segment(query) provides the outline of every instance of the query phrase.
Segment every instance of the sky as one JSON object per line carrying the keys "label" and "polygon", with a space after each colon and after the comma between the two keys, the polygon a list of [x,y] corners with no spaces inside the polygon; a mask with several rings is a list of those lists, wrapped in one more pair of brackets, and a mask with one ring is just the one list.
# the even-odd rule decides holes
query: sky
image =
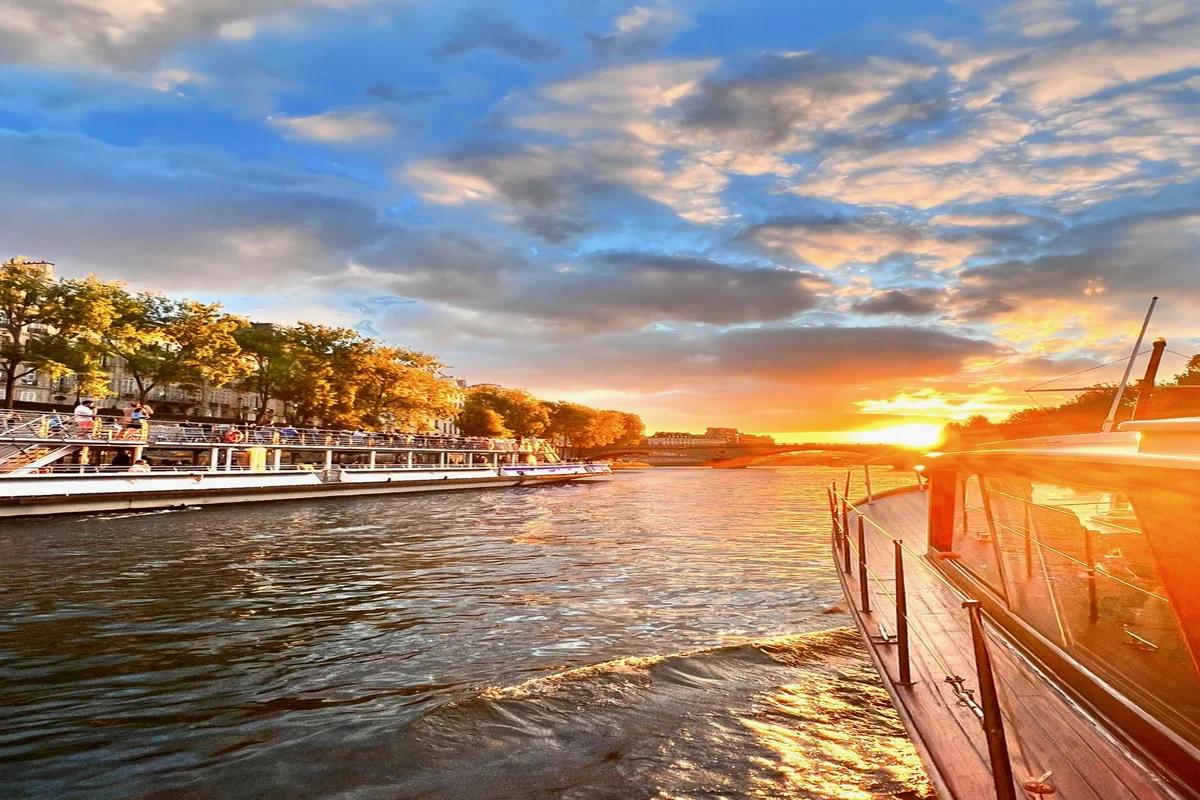
{"label": "sky", "polygon": [[728,426],[795,439],[1006,413],[1031,402],[1025,387],[1126,356],[1152,294],[1163,297],[1151,331],[1184,356],[1200,350],[1200,9],[1195,0],[1024,0],[997,2],[914,0],[546,0],[500,3],[434,0],[0,0],[0,253],[56,262],[58,274],[119,279],[134,287],[211,300],[256,320],[342,324],[379,340],[437,353],[459,378],[527,388],[540,396],[641,413],[651,431]]}

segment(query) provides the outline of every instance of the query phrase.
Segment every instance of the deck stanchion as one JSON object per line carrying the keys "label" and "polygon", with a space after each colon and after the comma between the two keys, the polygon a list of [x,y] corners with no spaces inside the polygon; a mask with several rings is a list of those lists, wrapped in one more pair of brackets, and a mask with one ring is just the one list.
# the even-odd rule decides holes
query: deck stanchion
{"label": "deck stanchion", "polygon": [[865,529],[861,512],[857,517],[858,570],[860,590],[860,610],[864,613],[870,613],[870,597],[868,580],[867,561],[865,547]]}
{"label": "deck stanchion", "polygon": [[986,738],[997,800],[1017,800],[1002,716],[992,666],[981,615],[980,603],[976,600],[967,600],[962,603],[969,615],[983,717],[983,725]]}
{"label": "deck stanchion", "polygon": [[864,477],[867,500],[867,503],[870,504],[874,502],[870,473],[869,468],[869,464],[863,464],[864,472]]}
{"label": "deck stanchion", "polygon": [[849,574],[851,569],[851,555],[849,537],[849,533],[847,529],[843,529],[841,538],[842,550],[842,566],[844,574]]}
{"label": "deck stanchion", "polygon": [[1087,562],[1087,580],[1089,604],[1089,620],[1094,623],[1099,620],[1096,572],[1093,539],[1091,529],[1084,525],[1085,558]]}
{"label": "deck stanchion", "polygon": [[897,654],[899,677],[898,684],[907,686],[912,684],[907,613],[906,588],[903,554],[903,540],[893,539],[894,555],[896,617],[896,636],[898,647]]}
{"label": "deck stanchion", "polygon": [[841,525],[844,538],[849,536],[849,504],[847,496],[843,495],[841,498]]}

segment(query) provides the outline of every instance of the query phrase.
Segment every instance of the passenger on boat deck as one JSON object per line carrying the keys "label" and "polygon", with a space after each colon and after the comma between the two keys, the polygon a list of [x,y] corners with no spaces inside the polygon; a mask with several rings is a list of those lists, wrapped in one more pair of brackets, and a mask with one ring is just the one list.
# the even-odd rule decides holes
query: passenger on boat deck
{"label": "passenger on boat deck", "polygon": [[131,467],[133,463],[132,452],[125,449],[117,452],[110,463],[110,466],[115,467]]}
{"label": "passenger on boat deck", "polygon": [[81,436],[87,437],[91,435],[95,422],[95,418],[94,402],[90,400],[84,400],[75,408],[73,413],[75,426]]}
{"label": "passenger on boat deck", "polygon": [[147,461],[139,459],[132,463],[129,470],[131,472],[150,472],[151,468]]}

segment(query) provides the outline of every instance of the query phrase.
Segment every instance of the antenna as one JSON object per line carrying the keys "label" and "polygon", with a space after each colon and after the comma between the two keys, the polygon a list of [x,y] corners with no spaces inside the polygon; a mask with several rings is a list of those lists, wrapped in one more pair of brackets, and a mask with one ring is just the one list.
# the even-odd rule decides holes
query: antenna
{"label": "antenna", "polygon": [[1159,298],[1153,296],[1144,321],[1135,343],[1120,383],[1101,430],[1106,433],[1111,431],[1114,425],[1115,419],[1124,391],[1126,387],[1136,358],[1138,354],[1152,315]]}

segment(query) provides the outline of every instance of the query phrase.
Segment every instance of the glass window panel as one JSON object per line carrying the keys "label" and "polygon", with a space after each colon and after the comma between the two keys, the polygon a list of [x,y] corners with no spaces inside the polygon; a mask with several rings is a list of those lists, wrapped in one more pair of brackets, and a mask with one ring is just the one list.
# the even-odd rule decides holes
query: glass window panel
{"label": "glass window panel", "polygon": [[[1044,636],[1059,645],[1084,666],[1113,685],[1188,738],[1200,742],[1200,681],[1175,613],[1168,600],[1140,520],[1128,497],[1118,491],[1086,486],[989,476],[981,482],[992,525],[998,534],[1001,568],[1011,609]],[[969,485],[966,492],[968,513],[973,505]]]}
{"label": "glass window panel", "polygon": [[953,527],[952,548],[960,565],[997,591],[1002,592],[1004,587],[997,559],[997,548],[993,530],[984,507],[984,500],[980,478],[972,475],[958,481],[955,518]]}

